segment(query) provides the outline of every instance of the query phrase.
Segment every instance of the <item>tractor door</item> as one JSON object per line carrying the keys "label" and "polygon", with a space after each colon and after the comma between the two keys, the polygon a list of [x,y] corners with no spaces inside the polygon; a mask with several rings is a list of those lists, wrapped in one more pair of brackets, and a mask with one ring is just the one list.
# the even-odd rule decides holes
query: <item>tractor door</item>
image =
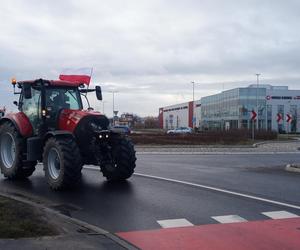
{"label": "tractor door", "polygon": [[38,132],[41,122],[41,92],[40,90],[35,88],[31,88],[32,97],[29,99],[24,98],[23,92],[20,96],[19,105],[19,110],[23,112],[28,118],[33,128],[33,132],[35,136]]}

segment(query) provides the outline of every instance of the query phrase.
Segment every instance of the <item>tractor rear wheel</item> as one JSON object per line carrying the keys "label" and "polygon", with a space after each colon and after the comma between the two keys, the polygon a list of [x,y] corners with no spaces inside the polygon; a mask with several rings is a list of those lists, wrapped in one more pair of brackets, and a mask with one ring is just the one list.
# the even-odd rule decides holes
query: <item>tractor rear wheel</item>
{"label": "tractor rear wheel", "polygon": [[125,137],[114,138],[111,148],[112,162],[103,163],[100,167],[104,177],[105,177],[110,181],[115,181],[128,179],[134,172],[135,164],[136,160],[135,151],[133,145],[130,140]]}
{"label": "tractor rear wheel", "polygon": [[35,161],[24,161],[23,156],[24,158],[24,147],[25,141],[23,137],[19,133],[13,124],[9,122],[6,122],[1,125],[0,130],[0,166],[2,174],[6,177],[10,179],[20,179],[25,178],[31,176],[35,169],[37,162]]}
{"label": "tractor rear wheel", "polygon": [[63,137],[53,137],[49,139],[46,143],[44,148],[43,161],[46,179],[47,179],[48,183],[53,190],[61,190],[67,188],[72,188],[76,186],[80,183],[81,178],[82,162],[79,149],[74,139],[70,137]]}

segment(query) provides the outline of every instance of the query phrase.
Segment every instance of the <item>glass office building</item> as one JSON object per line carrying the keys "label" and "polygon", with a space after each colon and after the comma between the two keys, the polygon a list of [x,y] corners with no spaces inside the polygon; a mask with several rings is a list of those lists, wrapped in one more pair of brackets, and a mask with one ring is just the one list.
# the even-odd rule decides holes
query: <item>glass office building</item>
{"label": "glass office building", "polygon": [[[256,111],[258,114],[258,122],[254,126],[260,129],[275,130],[281,132],[285,131],[292,132],[300,132],[299,116],[300,114],[300,90],[289,90],[287,86],[259,85],[258,89],[256,85],[250,85],[249,87],[232,89],[213,95],[201,98],[201,121],[199,125],[200,129],[204,130],[221,129],[239,129],[243,128],[247,129],[251,129],[253,125],[251,118],[252,111]],[[289,113],[293,118],[291,122],[287,122],[286,118]]]}

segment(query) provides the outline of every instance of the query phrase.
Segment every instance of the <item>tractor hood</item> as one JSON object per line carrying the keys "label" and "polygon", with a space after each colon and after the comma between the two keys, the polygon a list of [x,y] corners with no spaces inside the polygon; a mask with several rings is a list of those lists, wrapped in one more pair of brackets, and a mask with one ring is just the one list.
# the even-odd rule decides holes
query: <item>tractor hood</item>
{"label": "tractor hood", "polygon": [[104,115],[99,112],[84,110],[77,110],[66,109],[62,110],[59,116],[59,120],[58,125],[59,129],[62,130],[68,131],[72,133],[74,133],[78,126],[82,127],[82,129],[89,129],[85,126],[92,123],[95,124],[105,130],[108,126],[109,124],[109,120]]}

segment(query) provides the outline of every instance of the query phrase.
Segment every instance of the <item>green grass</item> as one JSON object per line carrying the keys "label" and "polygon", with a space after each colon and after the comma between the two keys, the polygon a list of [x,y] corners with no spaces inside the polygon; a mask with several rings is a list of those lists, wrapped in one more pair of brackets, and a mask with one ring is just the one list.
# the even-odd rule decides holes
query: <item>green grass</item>
{"label": "green grass", "polygon": [[0,238],[11,238],[32,237],[49,236],[53,235],[57,235],[57,233],[53,226],[47,223],[45,216],[41,212],[29,205],[0,196]]}

